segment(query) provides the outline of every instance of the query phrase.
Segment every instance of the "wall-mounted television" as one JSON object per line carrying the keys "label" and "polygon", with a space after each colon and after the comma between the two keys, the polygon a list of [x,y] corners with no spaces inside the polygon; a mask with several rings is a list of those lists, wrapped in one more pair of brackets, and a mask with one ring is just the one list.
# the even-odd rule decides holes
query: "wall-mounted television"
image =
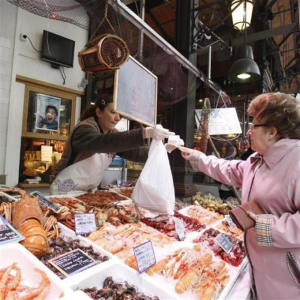
{"label": "wall-mounted television", "polygon": [[42,50],[41,53],[41,59],[46,61],[51,62],[52,67],[57,68],[60,66],[69,67],[73,67],[75,41],[69,39],[45,30],[43,32]]}

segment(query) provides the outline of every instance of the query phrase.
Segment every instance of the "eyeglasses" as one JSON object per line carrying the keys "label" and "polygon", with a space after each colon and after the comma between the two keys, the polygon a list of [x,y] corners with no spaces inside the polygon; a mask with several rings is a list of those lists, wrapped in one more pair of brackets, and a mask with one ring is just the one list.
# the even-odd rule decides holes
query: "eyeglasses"
{"label": "eyeglasses", "polygon": [[251,130],[252,130],[256,127],[266,127],[270,125],[266,124],[257,124],[249,123],[248,125],[248,129]]}

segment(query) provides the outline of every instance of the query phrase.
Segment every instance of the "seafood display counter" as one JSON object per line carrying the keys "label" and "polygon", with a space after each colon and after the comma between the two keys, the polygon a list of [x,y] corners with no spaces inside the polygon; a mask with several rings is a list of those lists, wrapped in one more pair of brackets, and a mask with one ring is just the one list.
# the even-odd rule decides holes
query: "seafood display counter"
{"label": "seafood display counter", "polygon": [[[36,257],[30,252],[29,239],[35,239],[36,234],[24,237],[27,243],[23,241],[0,246],[0,272],[1,283],[6,282],[9,288],[0,292],[4,295],[21,296],[32,293],[39,295],[37,299],[122,299],[120,295],[126,295],[127,299],[179,299],[231,299],[235,298],[246,299],[250,288],[246,270],[247,265],[242,232],[230,224],[229,220],[215,209],[204,208],[200,205],[192,205],[174,212],[174,216],[164,215],[157,215],[149,211],[139,208],[140,219],[138,222],[136,208],[130,199],[132,188],[107,191],[98,191],[93,194],[54,196],[49,197],[50,203],[59,208],[56,212],[43,204],[39,207],[43,216],[42,226],[47,237],[47,250]],[[144,272],[140,271],[134,248],[151,241],[155,259],[153,265]],[[97,230],[85,235],[76,235],[74,215],[79,213],[94,214]],[[5,190],[0,193],[0,214],[14,225],[16,199],[6,197]],[[21,197],[18,206],[33,205],[35,199],[21,190]],[[75,271],[68,272],[75,264]],[[34,218],[30,214],[24,220]],[[85,264],[81,269],[80,264]],[[68,266],[69,260],[72,266]]]}

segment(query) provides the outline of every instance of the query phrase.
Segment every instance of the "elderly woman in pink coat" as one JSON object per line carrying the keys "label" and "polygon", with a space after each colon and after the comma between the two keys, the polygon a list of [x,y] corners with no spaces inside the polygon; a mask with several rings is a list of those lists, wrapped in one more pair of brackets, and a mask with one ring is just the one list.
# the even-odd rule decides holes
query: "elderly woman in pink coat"
{"label": "elderly woman in pink coat", "polygon": [[268,93],[256,97],[250,104],[248,108],[248,114],[253,117],[253,123],[249,124],[248,137],[251,143],[251,147],[255,152],[246,161],[234,160],[229,161],[210,156],[195,150],[185,148],[181,155],[189,161],[194,170],[202,172],[223,183],[236,186],[242,189],[242,203],[254,201],[262,208],[263,214],[256,215],[249,213],[250,217],[255,220],[255,226],[245,231],[245,244],[251,268],[252,292],[253,298],[265,300],[270,299],[286,299],[293,300],[300,299],[300,101],[289,95],[278,93]]}

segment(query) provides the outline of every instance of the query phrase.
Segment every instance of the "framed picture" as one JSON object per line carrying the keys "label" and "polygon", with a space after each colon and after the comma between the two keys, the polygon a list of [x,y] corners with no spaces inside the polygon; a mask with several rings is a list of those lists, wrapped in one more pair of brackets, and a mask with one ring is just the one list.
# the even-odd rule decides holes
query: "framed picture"
{"label": "framed picture", "polygon": [[156,126],[157,104],[157,77],[136,60],[130,56],[128,61],[119,69],[115,71],[114,84],[114,91],[113,95],[114,101],[114,109],[126,118],[135,120],[148,126]]}
{"label": "framed picture", "polygon": [[35,120],[35,128],[38,129],[46,130],[51,131],[58,131],[59,126],[60,114],[61,99],[56,97],[51,96],[42,94],[37,94],[37,108]]}
{"label": "framed picture", "polygon": [[61,91],[46,87],[28,84],[25,88],[25,94],[23,115],[22,136],[30,138],[38,138],[56,140],[66,140],[71,131],[75,125],[75,115],[76,95],[67,92]]}

